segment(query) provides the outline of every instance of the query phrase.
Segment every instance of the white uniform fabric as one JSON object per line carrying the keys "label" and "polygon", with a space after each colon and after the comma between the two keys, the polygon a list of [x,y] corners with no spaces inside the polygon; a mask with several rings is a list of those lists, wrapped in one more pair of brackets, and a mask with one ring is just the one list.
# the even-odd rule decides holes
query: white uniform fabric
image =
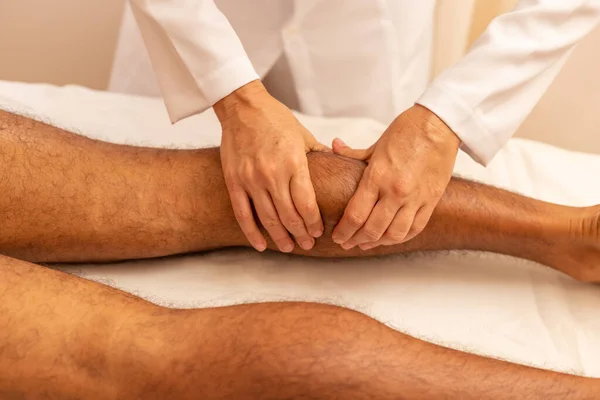
{"label": "white uniform fabric", "polygon": [[[434,81],[418,100],[425,87],[429,70],[435,0],[272,0],[246,1],[222,0],[216,2],[233,24],[233,28],[212,0],[130,0],[149,53],[172,121],[176,121],[204,110],[221,98],[258,76],[264,76],[282,54],[287,58],[301,111],[316,116],[353,116],[373,118],[387,124],[416,100],[433,111],[453,129],[462,140],[464,150],[478,162],[486,165],[514,133],[554,79],[573,46],[594,28],[600,19],[600,0],[521,0],[513,11],[496,19],[472,48],[468,55]],[[135,43],[124,38],[118,52],[131,58]],[[119,67],[127,64],[119,55],[115,64],[115,75],[120,76]],[[119,91],[123,86],[116,77],[112,87]]]}
{"label": "white uniform fabric", "polygon": [[594,29],[600,21],[600,0],[520,0],[513,11],[496,18],[463,59],[441,74],[417,102],[432,110],[452,128],[462,140],[464,150],[480,163],[487,164],[514,133],[534,107],[556,76],[576,44]]}
{"label": "white uniform fabric", "polygon": [[[324,260],[237,249],[195,255],[101,265],[66,266],[64,270],[112,285],[159,303],[180,307],[215,306],[257,301],[300,300],[334,303],[359,310],[397,329],[447,346],[541,367],[600,377],[600,290],[598,286],[578,283],[559,273],[534,263],[503,256],[470,252],[448,252],[360,259]],[[16,110],[93,137],[120,143],[181,147],[214,145],[220,142],[219,123],[211,112],[189,118],[174,126],[170,125],[161,100],[96,92],[76,87],[57,88],[50,86],[0,82],[0,108]],[[570,152],[535,142],[513,139],[485,169],[461,153],[455,169],[459,174],[549,201],[582,206],[600,203],[600,186],[596,178],[600,169],[600,156]],[[348,144],[366,147],[376,140],[384,126],[372,120],[315,118],[299,115],[300,120],[322,141],[329,141],[341,131],[347,132]]]}
{"label": "white uniform fabric", "polygon": [[[110,86],[111,91],[144,94],[157,94],[155,90],[149,90],[148,64],[139,60],[145,57],[143,47],[145,43],[172,121],[178,121],[195,109],[201,111],[213,105],[208,99],[218,97],[206,93],[202,99],[203,75],[208,74],[223,85],[218,88],[217,93],[232,92],[240,86],[240,77],[247,76],[249,81],[255,77],[248,64],[236,71],[220,71],[220,66],[212,65],[211,73],[206,69],[215,59],[238,60],[247,54],[259,76],[264,77],[279,58],[286,57],[292,82],[282,79],[276,84],[293,86],[297,93],[301,111],[317,116],[358,116],[374,118],[387,124],[403,110],[411,106],[429,81],[435,0],[325,0],[171,0],[129,0],[144,40],[139,37],[128,9],[125,15]],[[176,33],[170,33],[177,20],[182,27],[193,26],[194,30],[177,27]],[[219,8],[231,24],[224,23]],[[193,86],[185,92],[179,88],[187,85]],[[244,48],[240,49],[236,33]],[[196,82],[191,82],[191,76],[197,77]],[[179,108],[180,101],[186,105]]]}

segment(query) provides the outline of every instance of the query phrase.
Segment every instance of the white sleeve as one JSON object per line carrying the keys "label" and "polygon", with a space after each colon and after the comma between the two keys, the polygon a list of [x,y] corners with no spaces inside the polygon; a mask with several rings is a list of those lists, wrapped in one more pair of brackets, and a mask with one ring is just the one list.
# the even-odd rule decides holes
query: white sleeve
{"label": "white sleeve", "polygon": [[511,137],[542,96],[558,73],[575,45],[595,28],[600,20],[600,0],[520,0],[514,10],[495,19],[480,38],[475,43],[465,57],[434,80],[417,102],[428,108],[441,118],[463,141],[462,147],[474,160],[486,165]]}
{"label": "white sleeve", "polygon": [[131,7],[141,32],[172,123],[192,115],[199,113],[210,107],[219,100],[251,81],[259,78],[252,65],[238,37],[228,21],[212,0],[130,0]]}

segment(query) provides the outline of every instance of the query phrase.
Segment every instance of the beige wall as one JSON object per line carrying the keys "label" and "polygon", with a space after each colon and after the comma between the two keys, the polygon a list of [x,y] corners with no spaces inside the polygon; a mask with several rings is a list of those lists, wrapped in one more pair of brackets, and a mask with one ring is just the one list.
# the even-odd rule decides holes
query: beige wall
{"label": "beige wall", "polygon": [[[48,82],[56,84],[78,84],[103,90],[107,85],[123,8],[124,0],[0,0],[0,52],[3,56],[0,62],[0,80],[9,80],[33,82]],[[519,136],[531,138],[573,149],[600,153],[600,95],[600,80],[597,75],[600,70],[600,28],[592,36],[579,46],[554,84],[518,132]],[[494,16],[509,9],[517,0],[438,0],[436,43],[437,48],[434,58],[433,75],[460,58],[467,46],[481,33]]]}
{"label": "beige wall", "polygon": [[589,37],[579,44],[559,75],[547,92],[518,131],[517,136],[546,142],[558,146],[575,150],[587,152],[600,153],[600,28],[598,28]]}
{"label": "beige wall", "polygon": [[59,85],[73,83],[100,89],[105,88],[107,84],[118,32],[123,6],[125,0],[0,0],[0,80],[8,80],[32,82],[51,82]]}

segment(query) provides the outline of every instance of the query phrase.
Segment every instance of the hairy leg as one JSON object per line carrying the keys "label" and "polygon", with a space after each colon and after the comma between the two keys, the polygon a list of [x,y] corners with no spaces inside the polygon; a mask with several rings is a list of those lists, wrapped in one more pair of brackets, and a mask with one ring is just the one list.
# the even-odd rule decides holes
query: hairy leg
{"label": "hairy leg", "polygon": [[[233,214],[221,170],[218,149],[192,150],[166,150],[117,145],[92,140],[19,116],[0,111],[0,193],[0,218],[3,222],[0,237],[0,252],[20,259],[51,262],[96,261],[151,257],[234,246],[248,246]],[[315,256],[359,256],[428,250],[461,249],[483,250],[512,255],[544,263],[582,280],[599,281],[600,273],[595,267],[599,258],[598,207],[576,208],[550,204],[458,178],[451,181],[427,228],[416,238],[404,244],[365,251],[356,248],[347,252],[331,241],[331,234],[355,188],[364,168],[362,162],[324,153],[309,154],[310,171],[326,226],[326,232],[309,253],[296,248],[296,253]]]}
{"label": "hairy leg", "polygon": [[241,400],[260,399],[448,399],[595,399],[600,391],[600,381],[535,369],[463,353],[424,342],[395,331],[364,315],[337,307],[305,303],[270,303],[197,310],[174,310],[160,307],[114,289],[42,267],[0,256],[0,399],[237,399]]}

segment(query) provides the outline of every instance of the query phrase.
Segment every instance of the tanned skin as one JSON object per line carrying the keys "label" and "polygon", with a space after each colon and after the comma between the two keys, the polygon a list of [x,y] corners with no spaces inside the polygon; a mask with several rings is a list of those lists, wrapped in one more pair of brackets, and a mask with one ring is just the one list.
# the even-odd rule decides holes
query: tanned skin
{"label": "tanned skin", "polygon": [[[173,150],[117,145],[85,138],[23,117],[0,111],[0,216],[3,220],[0,235],[0,254],[35,262],[91,262],[153,257],[237,246],[249,246],[233,214],[221,170],[218,149]],[[463,249],[490,251],[532,260],[552,267],[580,280],[600,282],[600,211],[600,207],[575,208],[546,203],[488,186],[456,178],[452,179],[427,228],[416,238],[402,245],[377,248],[369,251],[345,250],[331,241],[331,232],[353,193],[365,167],[365,163],[327,153],[309,153],[309,166],[319,205],[326,226],[325,233],[308,253],[296,247],[295,253],[319,257],[350,257],[432,250]],[[277,249],[270,241],[270,248]]]}
{"label": "tanned skin", "polygon": [[[160,307],[114,289],[26,262],[102,261],[150,257],[233,246],[248,246],[232,212],[221,171],[218,150],[165,150],[116,145],[91,140],[26,118],[0,111],[0,252],[6,256],[0,258],[0,398],[13,399],[479,399],[599,399],[599,381],[525,367],[450,350],[409,337],[356,312],[336,307],[305,303],[272,303],[197,310],[174,310]],[[405,245],[378,248],[368,252],[343,250],[329,238],[365,167],[362,163],[328,154],[308,154],[311,174],[327,230],[311,252],[297,252],[313,256],[354,256],[441,249],[476,249],[508,254],[539,261],[581,280],[600,281],[595,265],[599,259],[598,209],[552,205],[463,180],[453,179],[426,230]]]}

